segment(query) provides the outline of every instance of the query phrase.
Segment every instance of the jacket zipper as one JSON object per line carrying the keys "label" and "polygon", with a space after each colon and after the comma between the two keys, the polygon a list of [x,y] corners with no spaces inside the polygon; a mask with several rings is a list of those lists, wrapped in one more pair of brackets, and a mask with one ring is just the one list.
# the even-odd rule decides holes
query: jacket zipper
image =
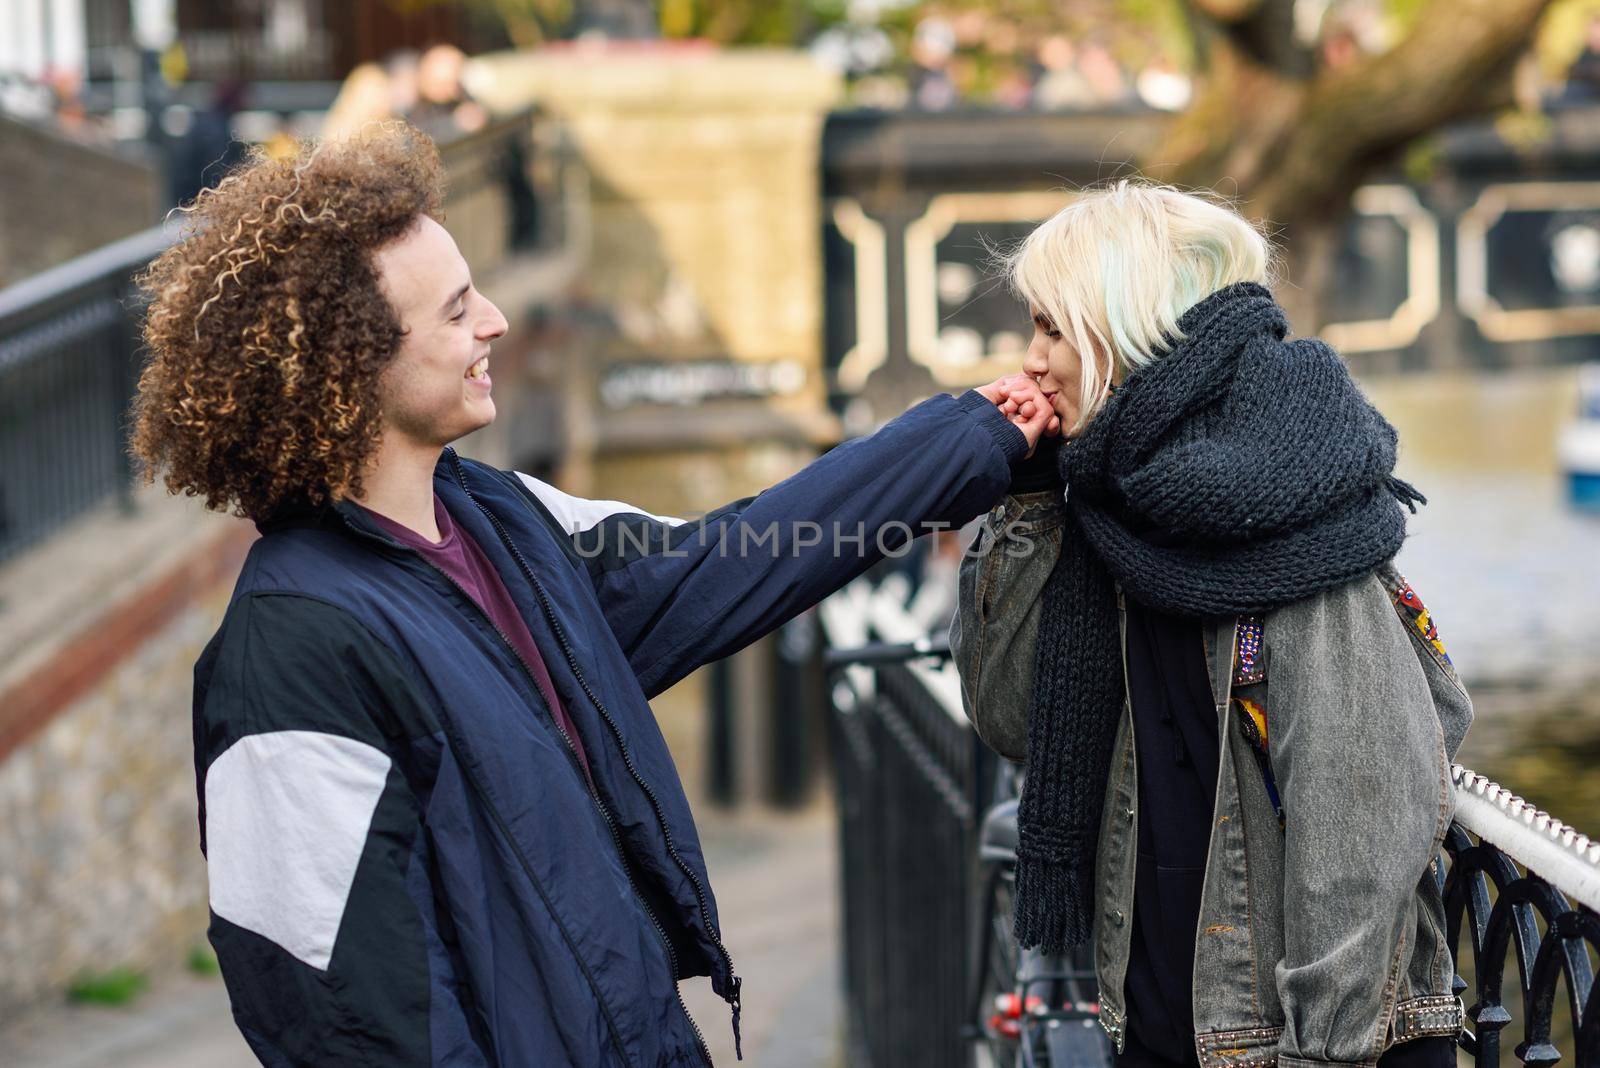
{"label": "jacket zipper", "polygon": [[[678,854],[655,792],[637,770],[614,718],[583,675],[565,630],[556,616],[543,586],[533,573],[521,551],[510,538],[499,518],[482,503],[468,486],[458,456],[453,448],[446,448],[460,488],[493,525],[504,546],[509,550],[537,595],[541,608],[561,647],[567,663],[585,694],[600,714],[612,734],[629,773],[650,802],[669,855],[689,880],[695,891],[702,920],[730,978],[732,1021],[737,1059],[742,1060],[740,978],[734,974],[731,958],[709,916],[706,893],[698,878]],[[678,987],[676,957],[664,930],[635,886],[635,893],[661,938],[672,965],[675,995],[699,1042],[702,1054],[710,1065],[711,1059],[700,1029],[689,1012]],[[611,817],[597,796],[591,792],[610,825]],[[620,840],[613,825],[612,833],[620,851]]]}
{"label": "jacket zipper", "polygon": [[[666,952],[673,975],[675,995],[680,1006],[694,1031],[701,1054],[708,1066],[713,1064],[703,1036],[689,1012],[676,985],[678,967],[675,953],[661,925],[634,883],[625,858],[621,841],[613,819],[578,760],[576,747],[570,735],[550,711],[551,723],[565,744],[569,760],[607,826],[629,885],[644,912],[650,920]],[[415,555],[450,584],[500,638],[527,676],[533,691],[548,708],[531,668],[509,638],[456,580],[412,548],[388,539],[380,539],[386,544]],[[621,1055],[626,1056],[620,1034],[612,1022],[612,1034]],[[514,847],[515,840],[496,812],[496,822]],[[598,987],[591,976],[590,980],[599,999]],[[531,878],[532,872],[524,859],[524,867]]]}

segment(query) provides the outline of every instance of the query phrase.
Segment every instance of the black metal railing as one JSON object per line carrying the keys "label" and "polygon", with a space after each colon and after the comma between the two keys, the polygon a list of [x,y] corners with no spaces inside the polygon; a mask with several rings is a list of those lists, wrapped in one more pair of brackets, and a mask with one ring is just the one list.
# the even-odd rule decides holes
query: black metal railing
{"label": "black metal railing", "polygon": [[[972,1008],[960,996],[973,970],[971,924],[978,908],[974,830],[992,793],[993,757],[967,725],[949,664],[927,667],[931,645],[864,645],[884,638],[905,642],[905,627],[884,635],[859,618],[845,621],[825,603],[821,614],[833,645],[824,659],[839,666],[831,694],[831,740],[840,831],[845,979],[852,1066],[883,1068],[902,1064],[953,1065],[968,1063],[962,1034]],[[1503,1064],[1502,1037],[1519,1020],[1512,1056],[1525,1065],[1546,1068],[1566,1056],[1577,1068],[1600,1068],[1600,992],[1593,980],[1600,945],[1600,846],[1486,779],[1458,766],[1454,771],[1458,809],[1436,868],[1458,972],[1470,974],[1472,983],[1456,978],[1456,991],[1468,1005],[1461,1047],[1481,1068]]]}
{"label": "black metal railing", "polygon": [[[1573,905],[1567,894],[1593,902],[1600,893],[1600,846],[1485,778],[1459,766],[1454,769],[1458,810],[1445,842],[1449,873],[1440,872],[1449,938],[1457,964],[1456,992],[1468,998],[1472,1026],[1461,1043],[1479,1066],[1502,1064],[1502,1035],[1520,1016],[1521,1034],[1513,1055],[1526,1065],[1544,1068],[1562,1059],[1563,1046],[1579,1068],[1600,1065],[1600,995],[1594,984],[1594,959],[1600,955],[1600,914],[1584,904]],[[1508,992],[1507,967],[1514,959],[1517,971]],[[1469,969],[1475,980],[1469,987],[1458,974]],[[1538,873],[1529,870],[1530,863],[1544,869]],[[1561,1010],[1555,1004],[1564,987]]]}
{"label": "black metal railing", "polygon": [[126,446],[125,416],[136,378],[137,304],[132,277],[172,239],[157,228],[136,235],[0,291],[0,563],[93,507],[120,494],[126,503],[132,477]]}
{"label": "black metal railing", "polygon": [[961,1033],[968,1010],[968,949],[965,938],[975,893],[971,883],[983,754],[972,732],[955,719],[904,663],[881,663],[868,667],[873,684],[856,690],[847,675],[836,678],[830,732],[839,825],[844,928],[843,941],[852,1064],[958,1066],[967,1063]]}
{"label": "black metal railing", "polygon": [[[117,498],[130,505],[133,472],[127,448],[127,416],[139,369],[138,335],[142,305],[132,279],[175,238],[173,231],[158,227],[134,235],[0,291],[0,564],[94,508]],[[446,205],[447,222],[480,278],[502,267],[518,252],[553,250],[565,238],[558,202],[563,161],[536,150],[532,112],[501,119],[480,132],[439,146],[450,182]]]}
{"label": "black metal railing", "polygon": [[563,215],[557,209],[570,152],[558,129],[535,122],[535,112],[526,111],[500,118],[476,132],[440,143],[439,150],[450,181],[445,206],[447,224],[463,255],[476,273],[487,275],[517,253],[554,250],[566,240]]}

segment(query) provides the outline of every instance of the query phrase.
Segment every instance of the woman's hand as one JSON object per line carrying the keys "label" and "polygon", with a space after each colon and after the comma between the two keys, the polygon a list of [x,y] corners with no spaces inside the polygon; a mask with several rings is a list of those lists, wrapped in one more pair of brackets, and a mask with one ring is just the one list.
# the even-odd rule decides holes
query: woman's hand
{"label": "woman's hand", "polygon": [[1005,416],[1024,433],[1029,445],[1028,456],[1032,455],[1042,437],[1060,435],[1061,424],[1051,405],[1031,376],[1021,373],[1004,377],[986,385],[978,387],[976,391],[997,405]]}

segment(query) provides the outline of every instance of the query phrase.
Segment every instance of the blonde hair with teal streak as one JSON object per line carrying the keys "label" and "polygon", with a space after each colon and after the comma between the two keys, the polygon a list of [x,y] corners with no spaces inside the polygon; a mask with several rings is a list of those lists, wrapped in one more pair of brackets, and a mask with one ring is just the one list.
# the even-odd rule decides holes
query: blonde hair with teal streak
{"label": "blonde hair with teal streak", "polygon": [[1112,382],[1151,362],[1183,338],[1177,323],[1184,312],[1214,291],[1242,281],[1268,284],[1274,253],[1261,232],[1218,197],[1187,193],[1155,183],[1120,180],[1108,186],[1081,192],[1005,257],[1004,268],[1009,284],[1034,312],[1044,316],[1071,341],[1082,358],[1080,421],[1069,433],[1079,431],[1108,398]]}

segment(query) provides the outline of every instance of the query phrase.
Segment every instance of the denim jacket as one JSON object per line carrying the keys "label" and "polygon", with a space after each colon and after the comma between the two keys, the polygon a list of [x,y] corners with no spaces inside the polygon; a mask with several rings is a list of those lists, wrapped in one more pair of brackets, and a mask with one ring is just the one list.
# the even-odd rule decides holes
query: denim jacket
{"label": "denim jacket", "polygon": [[[1204,652],[1223,741],[1197,934],[1193,980],[1195,1044],[1201,1068],[1372,1064],[1393,1044],[1428,1035],[1456,1035],[1462,1024],[1435,860],[1454,811],[1449,765],[1471,722],[1472,706],[1425,610],[1399,573],[1388,567],[1364,579],[1278,609],[1259,619],[1216,618],[1203,621]],[[961,568],[959,601],[951,632],[967,713],[983,739],[1005,757],[1024,761],[1042,588],[1059,554],[1066,508],[1059,490],[1006,497],[990,514]],[[1126,1037],[1125,974],[1130,956],[1139,802],[1130,704],[1125,687],[1098,843],[1095,940],[1102,1023],[1120,1052]]]}

